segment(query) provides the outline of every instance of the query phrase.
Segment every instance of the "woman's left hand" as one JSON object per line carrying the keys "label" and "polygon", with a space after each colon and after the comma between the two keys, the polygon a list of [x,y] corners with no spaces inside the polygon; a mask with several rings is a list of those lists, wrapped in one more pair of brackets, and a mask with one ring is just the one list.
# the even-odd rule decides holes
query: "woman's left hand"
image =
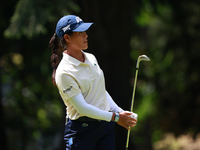
{"label": "woman's left hand", "polygon": [[134,127],[136,125],[137,121],[138,120],[130,116],[134,113],[128,111],[124,111],[124,112],[119,113],[119,121],[117,123],[122,126],[129,130],[132,129],[129,127]]}

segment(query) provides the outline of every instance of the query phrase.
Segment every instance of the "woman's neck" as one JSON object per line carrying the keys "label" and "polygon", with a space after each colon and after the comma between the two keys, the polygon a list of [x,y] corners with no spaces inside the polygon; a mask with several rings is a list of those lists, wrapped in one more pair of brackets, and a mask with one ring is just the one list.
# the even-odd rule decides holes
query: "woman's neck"
{"label": "woman's neck", "polygon": [[73,57],[78,60],[82,62],[86,61],[85,60],[85,59],[84,55],[82,51],[71,51],[67,50],[66,52],[65,50],[65,53],[71,56],[72,57]]}

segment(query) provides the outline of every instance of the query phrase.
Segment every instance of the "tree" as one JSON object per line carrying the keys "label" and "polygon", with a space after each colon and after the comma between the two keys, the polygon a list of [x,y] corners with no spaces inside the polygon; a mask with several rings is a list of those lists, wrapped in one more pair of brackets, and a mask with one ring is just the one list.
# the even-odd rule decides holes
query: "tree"
{"label": "tree", "polygon": [[[1,28],[2,34],[11,39],[5,39],[2,35],[2,46],[5,50],[1,52],[1,74],[2,72],[1,81],[1,100],[2,104],[1,119],[2,130],[1,134],[2,140],[5,139],[4,144],[1,144],[2,149],[21,149],[19,150],[28,149],[59,149],[65,144],[61,144],[62,140],[59,140],[62,136],[65,118],[63,103],[60,98],[57,91],[53,86],[51,82],[51,73],[52,71],[50,67],[50,52],[48,49],[48,41],[53,34],[55,29],[53,29],[47,33],[47,29],[55,26],[52,22],[56,17],[58,10],[60,18],[61,13],[62,15],[68,11],[60,11],[61,7],[64,7],[62,0],[54,5],[54,1],[49,2],[39,1],[26,1],[22,0],[17,2],[13,1],[12,6],[8,2],[3,5],[1,10],[5,10],[7,16],[0,21],[7,23]],[[69,8],[75,7],[72,1],[66,6],[73,5]],[[9,22],[8,20],[11,16],[11,23],[9,28]],[[15,3],[16,7],[14,14],[13,13]]]}
{"label": "tree", "polygon": [[[131,18],[132,16],[130,12],[131,2],[127,1],[120,3],[120,1],[114,1],[100,0],[94,1],[86,0],[79,3],[80,8],[82,8],[80,14],[84,19],[90,21],[94,21],[95,25],[92,29],[89,30],[89,47],[88,51],[92,52],[97,58],[101,67],[103,70],[105,75],[106,87],[108,91],[119,106],[126,110],[129,110],[131,97],[131,87],[130,83],[131,75],[131,68],[133,64],[130,57],[130,48],[131,26]],[[116,126],[116,144],[117,149],[123,149],[126,144],[126,137],[127,131],[121,127]]]}
{"label": "tree", "polygon": [[[98,60],[100,65],[104,72],[106,81],[106,88],[116,102],[125,110],[129,110],[131,100],[133,80],[135,71],[135,64],[137,57],[141,54],[145,54],[151,58],[151,63],[142,63],[140,68],[135,101],[134,111],[139,114],[139,121],[137,126],[132,130],[131,134],[130,149],[148,150],[153,149],[153,143],[161,138],[164,133],[171,132],[177,135],[189,132],[192,132],[194,136],[199,133],[199,93],[198,95],[199,75],[200,71],[198,65],[199,53],[198,49],[199,45],[199,2],[193,1],[188,2],[184,1],[177,2],[173,1],[155,1],[151,0],[139,1],[115,1],[101,0],[91,1],[87,0],[81,1],[67,1],[62,0],[56,1],[37,1],[25,0],[16,1],[12,0],[12,6],[16,4],[16,9],[10,6],[9,2],[4,3],[1,10],[6,12],[4,17],[0,21],[6,23],[1,26],[2,33],[7,28],[3,35],[12,39],[6,39],[2,36],[1,44],[7,51],[1,51],[1,99],[2,109],[0,117],[3,129],[7,130],[1,133],[1,137],[11,144],[7,144],[8,149],[45,149],[61,149],[61,142],[51,142],[56,140],[61,141],[64,121],[65,116],[64,111],[64,105],[56,89],[52,86],[51,79],[52,70],[49,61],[50,51],[48,51],[48,43],[55,30],[56,22],[62,15],[71,14],[78,14],[84,21],[89,22],[93,21],[96,24],[88,30],[89,40],[89,47],[88,52],[94,53]],[[116,125],[116,139],[117,149],[121,149],[125,148],[126,136],[126,130]],[[10,25],[7,22],[12,15]],[[185,118],[191,118],[186,122]]]}

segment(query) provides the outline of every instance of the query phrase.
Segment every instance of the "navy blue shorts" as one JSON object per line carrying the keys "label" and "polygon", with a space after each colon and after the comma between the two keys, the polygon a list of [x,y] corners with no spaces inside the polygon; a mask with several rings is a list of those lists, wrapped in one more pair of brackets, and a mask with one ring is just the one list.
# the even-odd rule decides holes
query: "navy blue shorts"
{"label": "navy blue shorts", "polygon": [[64,139],[66,143],[66,150],[115,150],[115,122],[97,121],[79,121],[67,119],[69,120],[65,126],[65,130]]}

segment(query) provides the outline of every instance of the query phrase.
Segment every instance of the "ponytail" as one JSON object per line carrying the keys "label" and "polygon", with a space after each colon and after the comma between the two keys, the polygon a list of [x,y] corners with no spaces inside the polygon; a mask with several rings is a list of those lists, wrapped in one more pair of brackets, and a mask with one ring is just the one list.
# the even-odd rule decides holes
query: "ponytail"
{"label": "ponytail", "polygon": [[[63,51],[67,49],[67,45],[65,40],[64,37],[61,37],[60,40],[55,32],[54,34],[49,42],[49,46],[52,50],[51,57],[51,64],[53,69],[52,78],[53,85],[56,86],[55,77],[56,70],[58,65],[60,61],[60,56],[59,58],[60,52],[61,49]],[[66,34],[71,35],[72,35],[73,32],[70,32]]]}
{"label": "ponytail", "polygon": [[58,57],[59,53],[59,49],[58,40],[56,33],[52,36],[52,37],[49,43],[49,47],[52,49],[51,60],[51,64],[53,68],[52,79],[53,85],[56,86],[55,77],[56,70],[59,63],[59,55]]}

